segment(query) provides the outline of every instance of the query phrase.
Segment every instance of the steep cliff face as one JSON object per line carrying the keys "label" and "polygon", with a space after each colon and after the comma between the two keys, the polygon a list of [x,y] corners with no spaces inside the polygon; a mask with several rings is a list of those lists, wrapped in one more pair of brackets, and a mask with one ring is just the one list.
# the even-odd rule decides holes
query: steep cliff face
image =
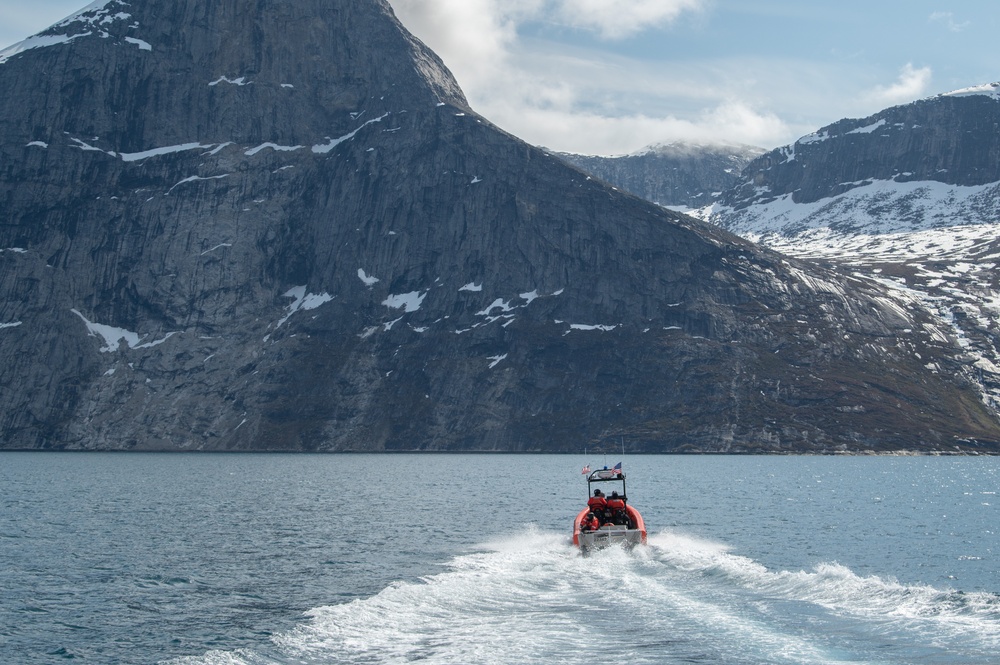
{"label": "steep cliff face", "polygon": [[726,191],[738,184],[743,169],[755,158],[764,153],[763,149],[742,145],[701,145],[682,143],[652,145],[633,154],[613,157],[589,156],[559,153],[563,159],[630,193],[663,206],[701,207],[713,203]]}
{"label": "steep cliff face", "polygon": [[957,370],[960,352],[922,309],[888,297],[881,287],[780,257],[718,229],[623,194],[497,129],[471,111],[442,63],[402,29],[383,0],[337,3],[318,0],[167,0],[132,4],[109,0],[0,55],[0,202],[0,429],[5,448],[188,450],[458,450],[569,451],[627,440],[630,450],[994,449],[1000,439],[996,418]]}

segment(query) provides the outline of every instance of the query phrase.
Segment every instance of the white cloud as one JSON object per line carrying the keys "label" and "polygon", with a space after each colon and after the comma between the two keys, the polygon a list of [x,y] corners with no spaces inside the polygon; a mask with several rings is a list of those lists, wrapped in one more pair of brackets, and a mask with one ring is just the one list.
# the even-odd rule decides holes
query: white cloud
{"label": "white cloud", "polygon": [[925,95],[932,77],[932,71],[930,67],[915,68],[911,63],[907,63],[902,69],[896,82],[888,86],[878,86],[869,92],[865,97],[866,101],[875,104],[886,106],[910,102]]}
{"label": "white cloud", "polygon": [[619,154],[634,151],[652,143],[683,140],[704,143],[737,142],[769,146],[787,141],[794,131],[756,100],[753,86],[738,70],[735,74],[722,63],[692,64],[685,72],[597,52],[578,52],[571,56],[534,48],[510,59],[510,67],[503,70],[490,86],[469,95],[474,107],[500,126],[528,142],[560,151],[594,154]]}
{"label": "white cloud", "polygon": [[969,21],[957,22],[952,12],[934,12],[929,16],[929,21],[943,24],[952,32],[960,32],[971,26],[971,22]]}
{"label": "white cloud", "polygon": [[635,151],[652,143],[682,141],[709,144],[732,141],[756,145],[774,145],[784,141],[789,131],[783,121],[771,114],[761,114],[738,102],[718,106],[690,119],[672,116],[658,117],[636,115],[612,117],[577,113],[568,114],[556,111],[535,111],[526,117],[533,125],[524,129],[524,133],[531,134],[538,133],[538,138],[583,154],[621,154]]}
{"label": "white cloud", "polygon": [[391,4],[398,18],[415,34],[437,51],[446,53],[463,54],[470,59],[500,56],[516,38],[516,12],[509,12],[496,0],[392,0]]}
{"label": "white cloud", "polygon": [[702,9],[704,0],[559,0],[558,17],[566,23],[574,27],[593,30],[606,39],[619,39],[652,27],[659,27],[670,23],[685,11]]}
{"label": "white cloud", "polygon": [[490,117],[490,100],[496,97],[538,87],[525,81],[531,76],[511,63],[511,56],[520,50],[517,30],[520,23],[538,15],[547,0],[390,0],[393,9],[404,26],[437,53],[455,76],[473,107],[479,112]]}
{"label": "white cloud", "polygon": [[748,85],[744,69],[732,73],[724,62],[678,70],[647,64],[602,52],[520,39],[517,28],[522,22],[553,16],[552,11],[568,18],[572,3],[575,26],[593,30],[607,38],[667,23],[686,10],[698,9],[703,0],[558,0],[558,5],[546,0],[391,0],[394,10],[405,26],[440,55],[455,75],[474,108],[496,124],[528,142],[561,151],[595,154],[616,154],[633,151],[655,142],[687,140],[705,143],[739,142],[770,146],[787,140],[792,132],[775,114],[760,109],[739,87]]}
{"label": "white cloud", "polygon": [[593,31],[605,39],[619,39],[652,28],[665,26],[686,11],[701,10],[707,0],[390,0],[394,10],[407,27],[434,48],[463,45],[470,48],[470,56],[515,42],[517,26],[523,21],[538,20],[557,22],[575,28]]}

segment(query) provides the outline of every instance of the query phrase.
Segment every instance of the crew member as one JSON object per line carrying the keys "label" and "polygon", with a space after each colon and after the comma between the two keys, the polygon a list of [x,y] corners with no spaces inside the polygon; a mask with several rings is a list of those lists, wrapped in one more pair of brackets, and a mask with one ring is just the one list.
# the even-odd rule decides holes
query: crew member
{"label": "crew member", "polygon": [[619,525],[623,525],[627,524],[628,520],[627,514],[625,508],[625,497],[618,495],[617,491],[613,491],[611,496],[606,499],[607,509],[610,513],[612,523]]}
{"label": "crew member", "polygon": [[588,500],[588,505],[592,513],[599,517],[603,516],[607,507],[607,500],[600,489],[594,489],[594,496]]}

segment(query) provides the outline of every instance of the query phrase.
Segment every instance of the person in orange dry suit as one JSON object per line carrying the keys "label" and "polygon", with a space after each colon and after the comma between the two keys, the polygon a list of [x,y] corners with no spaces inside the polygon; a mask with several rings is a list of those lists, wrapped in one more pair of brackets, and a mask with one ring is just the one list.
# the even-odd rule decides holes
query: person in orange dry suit
{"label": "person in orange dry suit", "polygon": [[601,523],[605,522],[607,517],[607,501],[600,489],[594,489],[594,496],[589,498],[588,503],[591,513],[593,513]]}
{"label": "person in orange dry suit", "polygon": [[629,520],[625,507],[625,501],[624,497],[618,495],[617,491],[613,491],[611,497],[606,499],[607,509],[609,512],[612,523],[620,525],[627,525]]}

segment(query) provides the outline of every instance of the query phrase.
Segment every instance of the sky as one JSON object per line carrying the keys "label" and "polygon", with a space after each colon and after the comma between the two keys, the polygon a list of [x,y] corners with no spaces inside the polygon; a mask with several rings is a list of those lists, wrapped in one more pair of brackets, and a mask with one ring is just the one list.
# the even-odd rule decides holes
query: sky
{"label": "sky", "polygon": [[[628,154],[656,142],[741,143],[772,149],[845,117],[865,117],[887,107],[949,91],[1000,80],[1000,4],[993,0],[514,0],[389,0],[402,24],[438,53],[455,75],[475,110],[502,128],[531,143],[559,151],[606,155]],[[90,0],[0,0],[0,48],[21,40],[85,6]]]}

